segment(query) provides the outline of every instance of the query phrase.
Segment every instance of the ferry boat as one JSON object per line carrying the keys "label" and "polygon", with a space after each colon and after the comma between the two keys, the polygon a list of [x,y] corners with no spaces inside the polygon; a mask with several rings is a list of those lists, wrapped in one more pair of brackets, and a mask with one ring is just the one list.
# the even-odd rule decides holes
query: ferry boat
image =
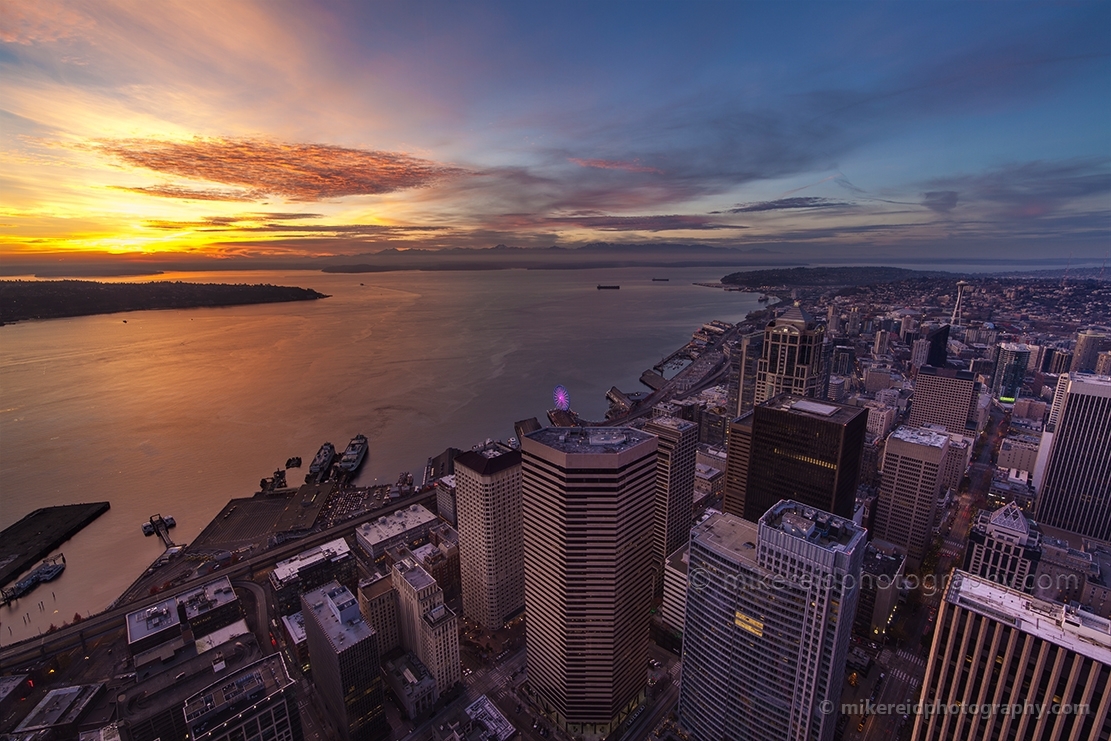
{"label": "ferry boat", "polygon": [[652,278],[653,283],[654,282],[669,282],[670,278]]}
{"label": "ferry boat", "polygon": [[597,285],[597,290],[616,290],[620,289],[620,285],[606,285],[601,284]]}
{"label": "ferry boat", "polygon": [[335,448],[332,443],[326,442],[321,447],[309,467],[309,476],[314,475],[322,472],[326,472],[330,466],[335,456]]}
{"label": "ferry boat", "polygon": [[24,595],[31,591],[39,584],[54,580],[65,570],[66,564],[63,553],[56,556],[47,558],[26,576],[18,581],[12,587],[2,590],[2,602],[7,603]]}
{"label": "ferry boat", "polygon": [[349,473],[353,472],[360,466],[364,459],[368,449],[368,442],[365,435],[359,434],[351,440],[337,465],[340,470]]}

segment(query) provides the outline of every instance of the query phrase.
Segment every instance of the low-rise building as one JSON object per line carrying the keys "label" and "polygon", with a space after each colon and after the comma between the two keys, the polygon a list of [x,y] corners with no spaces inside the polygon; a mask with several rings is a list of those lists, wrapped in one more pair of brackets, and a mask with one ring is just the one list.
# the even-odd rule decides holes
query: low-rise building
{"label": "low-rise building", "polygon": [[353,590],[358,578],[356,561],[346,541],[342,537],[322,545],[309,549],[276,564],[269,577],[280,615],[286,615],[300,610],[300,595],[333,580]]}
{"label": "low-rise building", "polygon": [[384,663],[383,672],[387,682],[407,718],[414,719],[433,709],[439,696],[435,680],[424,665],[414,653],[410,652]]}
{"label": "low-rise building", "polygon": [[413,505],[359,526],[356,530],[357,543],[371,562],[384,562],[387,549],[403,547],[414,548],[427,542],[431,528],[442,521],[438,516],[420,505]]}

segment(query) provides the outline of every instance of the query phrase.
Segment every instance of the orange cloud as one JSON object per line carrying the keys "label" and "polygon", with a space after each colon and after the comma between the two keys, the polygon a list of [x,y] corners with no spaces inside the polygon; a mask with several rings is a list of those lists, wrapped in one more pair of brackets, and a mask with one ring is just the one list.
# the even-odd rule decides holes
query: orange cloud
{"label": "orange cloud", "polygon": [[207,200],[249,200],[274,195],[297,201],[310,201],[357,195],[383,194],[429,185],[443,178],[464,173],[462,169],[399,153],[357,149],[317,144],[289,144],[263,140],[227,138],[198,138],[184,141],[145,139],[100,140],[93,145],[94,150],[130,165],[162,173],[244,189],[238,192],[219,189],[196,189],[173,185],[132,188],[128,190],[166,197]]}
{"label": "orange cloud", "polygon": [[569,161],[577,165],[584,167],[600,169],[612,169],[646,173],[663,174],[661,170],[651,167],[639,164],[638,161],[629,162],[605,160],[601,159],[591,159],[569,158]]}

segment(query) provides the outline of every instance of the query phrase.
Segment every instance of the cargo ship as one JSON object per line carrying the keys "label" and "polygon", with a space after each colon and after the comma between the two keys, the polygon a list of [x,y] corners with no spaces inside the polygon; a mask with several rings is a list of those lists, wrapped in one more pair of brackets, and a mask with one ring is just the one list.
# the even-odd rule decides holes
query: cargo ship
{"label": "cargo ship", "polygon": [[368,450],[368,442],[366,436],[359,434],[351,440],[348,446],[337,464],[337,468],[346,473],[354,473],[362,463]]}
{"label": "cargo ship", "polygon": [[311,476],[322,473],[326,473],[332,462],[335,456],[335,448],[332,443],[326,442],[321,447],[309,467],[309,475]]}
{"label": "cargo ship", "polygon": [[13,586],[2,591],[2,600],[5,604],[19,598],[31,591],[39,584],[54,580],[65,570],[66,564],[63,553],[56,556],[44,559],[41,564],[31,571],[28,575],[16,582]]}
{"label": "cargo ship", "polygon": [[597,285],[597,290],[616,290],[620,289],[620,285],[606,285],[601,284]]}
{"label": "cargo ship", "polygon": [[654,282],[669,282],[670,278],[652,278],[653,283]]}

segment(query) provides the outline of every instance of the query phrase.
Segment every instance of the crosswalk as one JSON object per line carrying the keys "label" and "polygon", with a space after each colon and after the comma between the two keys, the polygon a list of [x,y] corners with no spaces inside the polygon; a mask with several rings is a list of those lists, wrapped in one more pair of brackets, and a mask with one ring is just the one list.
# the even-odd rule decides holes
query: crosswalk
{"label": "crosswalk", "polygon": [[899,680],[913,687],[920,686],[925,670],[925,660],[921,657],[902,648],[894,656],[895,660],[892,667],[889,671],[891,677]]}

